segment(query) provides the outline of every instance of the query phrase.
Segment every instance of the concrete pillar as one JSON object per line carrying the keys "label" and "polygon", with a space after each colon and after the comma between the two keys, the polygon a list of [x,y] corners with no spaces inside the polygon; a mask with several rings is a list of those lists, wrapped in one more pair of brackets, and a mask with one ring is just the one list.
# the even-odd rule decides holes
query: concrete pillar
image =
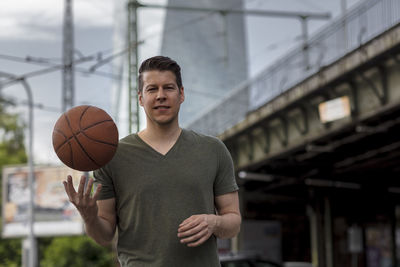
{"label": "concrete pillar", "polygon": [[309,219],[310,225],[310,236],[311,256],[311,260],[313,267],[319,267],[318,246],[318,238],[317,221],[317,217],[315,212],[311,205],[307,205],[307,214]]}
{"label": "concrete pillar", "polygon": [[326,196],[324,199],[324,225],[325,245],[325,257],[326,267],[333,267],[333,251],[332,230],[332,220],[331,209],[331,205],[329,197]]}

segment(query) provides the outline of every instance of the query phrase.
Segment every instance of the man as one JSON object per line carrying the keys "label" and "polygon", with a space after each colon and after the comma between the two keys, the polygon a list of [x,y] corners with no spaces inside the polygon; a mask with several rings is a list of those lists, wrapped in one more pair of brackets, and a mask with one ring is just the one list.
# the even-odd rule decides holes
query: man
{"label": "man", "polygon": [[84,221],[87,234],[100,244],[105,245],[110,243],[118,228],[118,257],[122,266],[210,267],[219,266],[216,243],[216,238],[231,238],[239,232],[241,220],[238,197],[238,188],[235,181],[232,161],[228,151],[221,141],[213,137],[205,136],[179,127],[178,116],[180,105],[185,101],[179,64],[167,57],[157,56],[144,61],[139,70],[139,102],[146,114],[146,128],[138,133],[130,135],[120,140],[116,154],[110,163],[93,173],[99,186],[91,198],[90,194],[94,180],[89,181],[85,191],[83,177],[76,193],[70,176],[64,184],[67,194],[79,211]]}

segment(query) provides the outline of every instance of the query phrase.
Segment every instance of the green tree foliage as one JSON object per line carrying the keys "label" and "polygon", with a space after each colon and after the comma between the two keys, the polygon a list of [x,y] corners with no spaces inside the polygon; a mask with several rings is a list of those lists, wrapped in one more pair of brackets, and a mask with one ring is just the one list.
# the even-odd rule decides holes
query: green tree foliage
{"label": "green tree foliage", "polygon": [[24,144],[24,133],[25,125],[21,121],[18,114],[14,114],[6,113],[3,106],[0,103],[0,169],[5,165],[11,164],[26,163],[27,161],[27,157]]}
{"label": "green tree foliage", "polygon": [[66,237],[54,238],[45,250],[44,253],[43,258],[40,262],[40,267],[68,267],[72,266],[77,267],[107,267],[116,266],[112,253],[110,253],[109,249],[102,247],[96,244],[89,238],[85,236],[80,236],[76,237]]}
{"label": "green tree foliage", "polygon": [[17,267],[21,266],[22,259],[21,248],[22,247],[22,243],[20,239],[0,239],[0,266],[3,267]]}
{"label": "green tree foliage", "polygon": [[[0,98],[0,171],[2,171],[3,166],[7,165],[16,164],[27,163],[27,155],[25,150],[24,139],[25,135],[24,134],[25,124],[21,120],[19,114],[12,114],[6,112],[5,107],[7,102]],[[2,183],[0,183],[0,194],[2,191]],[[2,202],[2,198],[0,198],[0,207]]]}
{"label": "green tree foliage", "polygon": [[4,165],[24,163],[28,162],[27,161],[27,155],[25,150],[24,139],[25,135],[24,134],[25,125],[19,117],[19,114],[12,114],[5,112],[4,107],[0,102],[0,169],[2,169]]}
{"label": "green tree foliage", "polygon": [[[0,172],[4,165],[26,163],[27,161],[27,157],[24,144],[24,129],[25,127],[18,114],[11,114],[6,112],[7,102],[1,99],[0,100]],[[0,267],[6,266],[8,267],[17,266],[21,266],[21,248],[22,244],[20,239],[0,239]],[[2,192],[1,174],[0,177],[0,195]],[[0,208],[2,198],[0,196]]]}

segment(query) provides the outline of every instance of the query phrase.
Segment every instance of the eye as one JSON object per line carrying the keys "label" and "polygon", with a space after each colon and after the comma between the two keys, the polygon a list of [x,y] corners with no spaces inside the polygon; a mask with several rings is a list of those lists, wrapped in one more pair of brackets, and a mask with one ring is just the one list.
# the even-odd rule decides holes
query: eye
{"label": "eye", "polygon": [[148,92],[152,92],[156,90],[156,88],[154,87],[149,87],[151,88],[147,88],[147,90]]}

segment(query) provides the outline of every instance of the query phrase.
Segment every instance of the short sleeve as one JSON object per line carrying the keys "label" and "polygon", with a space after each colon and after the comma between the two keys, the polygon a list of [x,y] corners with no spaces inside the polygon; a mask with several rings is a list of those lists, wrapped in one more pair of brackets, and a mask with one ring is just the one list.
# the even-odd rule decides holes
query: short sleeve
{"label": "short sleeve", "polygon": [[217,140],[216,146],[218,159],[217,174],[216,178],[214,182],[214,195],[217,196],[236,191],[239,189],[236,182],[235,177],[233,162],[230,154],[224,143],[218,139]]}
{"label": "short sleeve", "polygon": [[95,183],[97,184],[101,184],[102,186],[98,199],[101,200],[113,198],[115,197],[115,191],[110,172],[107,168],[107,164],[106,166],[97,170],[93,171],[93,175],[95,179]]}

